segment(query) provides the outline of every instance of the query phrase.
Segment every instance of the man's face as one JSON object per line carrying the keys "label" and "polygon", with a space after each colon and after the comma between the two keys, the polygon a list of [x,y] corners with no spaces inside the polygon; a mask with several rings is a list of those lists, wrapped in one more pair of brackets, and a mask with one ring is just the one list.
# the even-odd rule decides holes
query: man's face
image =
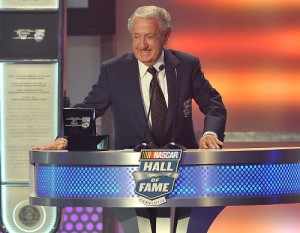
{"label": "man's face", "polygon": [[133,39],[132,48],[135,55],[137,59],[149,67],[154,65],[159,58],[161,54],[164,45],[168,39],[169,33],[164,34],[160,29],[159,24],[159,19],[152,19],[136,18],[134,22],[131,30],[131,34]]}

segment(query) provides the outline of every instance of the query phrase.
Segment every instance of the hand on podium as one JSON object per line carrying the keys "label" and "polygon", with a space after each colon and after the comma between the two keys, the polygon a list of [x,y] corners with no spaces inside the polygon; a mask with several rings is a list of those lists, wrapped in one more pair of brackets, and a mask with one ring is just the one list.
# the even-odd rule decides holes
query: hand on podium
{"label": "hand on podium", "polygon": [[66,139],[62,138],[59,138],[54,141],[46,145],[38,147],[32,147],[32,150],[63,150],[67,149],[68,145],[68,141]]}
{"label": "hand on podium", "polygon": [[218,149],[222,148],[223,142],[220,141],[215,135],[211,134],[205,134],[200,138],[199,143],[200,149]]}

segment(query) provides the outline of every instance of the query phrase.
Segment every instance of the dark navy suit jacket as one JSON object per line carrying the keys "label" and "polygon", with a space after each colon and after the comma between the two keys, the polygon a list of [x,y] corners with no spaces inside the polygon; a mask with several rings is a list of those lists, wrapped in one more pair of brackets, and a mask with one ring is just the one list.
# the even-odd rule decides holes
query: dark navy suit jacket
{"label": "dark navy suit jacket", "polygon": [[[195,135],[192,117],[192,100],[194,99],[205,116],[203,131],[212,131],[218,134],[219,139],[223,140],[226,120],[226,111],[220,95],[210,84],[203,74],[198,58],[182,52],[166,49],[164,52],[164,60],[168,89],[168,111],[165,135],[165,143],[170,142],[173,133],[175,141],[189,149],[199,148]],[[122,56],[111,59],[105,62],[101,65],[99,79],[85,99],[83,103],[75,105],[75,107],[91,107],[96,109],[96,114],[98,117],[103,115],[109,106],[111,106],[114,118],[115,134],[115,149],[133,148],[137,145],[143,142],[145,129],[147,125],[145,112],[140,88],[138,62],[133,53],[129,53]],[[146,141],[153,141],[149,128],[147,129],[145,137]],[[175,128],[173,123],[175,119]]]}

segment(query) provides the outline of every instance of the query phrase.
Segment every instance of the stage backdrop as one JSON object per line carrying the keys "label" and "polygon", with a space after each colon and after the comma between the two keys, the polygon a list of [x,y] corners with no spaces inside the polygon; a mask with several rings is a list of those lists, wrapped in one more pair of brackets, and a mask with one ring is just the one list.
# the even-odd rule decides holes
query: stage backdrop
{"label": "stage backdrop", "polygon": [[[289,145],[288,140],[294,141],[292,145],[299,145],[300,119],[300,16],[300,0],[267,0],[263,1],[253,0],[242,1],[226,0],[163,0],[116,0],[116,25],[115,50],[117,56],[131,50],[131,40],[127,30],[127,17],[138,7],[144,5],[157,5],[167,8],[171,14],[173,22],[173,31],[167,47],[188,52],[199,56],[206,76],[221,93],[228,110],[227,140],[232,139],[231,135],[236,135],[241,137],[252,135],[254,140],[263,141],[263,143],[253,143],[253,146],[267,146],[273,144],[264,142],[275,140],[274,145]],[[230,232],[281,233],[285,232],[294,233],[299,232],[300,226],[295,216],[300,216],[300,205],[227,207],[218,218],[208,233]],[[202,115],[194,110],[196,130],[199,134],[202,129]],[[280,144],[281,140],[287,140]]]}

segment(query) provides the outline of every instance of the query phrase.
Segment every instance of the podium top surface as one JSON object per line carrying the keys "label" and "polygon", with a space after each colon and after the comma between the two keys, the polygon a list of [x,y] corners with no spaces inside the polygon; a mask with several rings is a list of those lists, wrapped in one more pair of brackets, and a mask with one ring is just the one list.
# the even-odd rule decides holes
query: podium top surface
{"label": "podium top surface", "polygon": [[[274,164],[281,163],[296,163],[300,161],[300,147],[278,147],[274,148],[255,148],[233,149],[204,150],[200,149],[189,150],[183,151],[182,158],[180,164],[185,165],[197,164],[206,165],[235,164],[263,164],[270,163]],[[65,150],[61,151],[52,151],[30,151],[29,161],[33,164],[74,165],[93,165],[112,166],[119,165],[123,166],[134,165],[139,166],[140,162],[139,163],[140,152],[135,152],[131,150],[121,150],[99,151],[69,151]]]}

